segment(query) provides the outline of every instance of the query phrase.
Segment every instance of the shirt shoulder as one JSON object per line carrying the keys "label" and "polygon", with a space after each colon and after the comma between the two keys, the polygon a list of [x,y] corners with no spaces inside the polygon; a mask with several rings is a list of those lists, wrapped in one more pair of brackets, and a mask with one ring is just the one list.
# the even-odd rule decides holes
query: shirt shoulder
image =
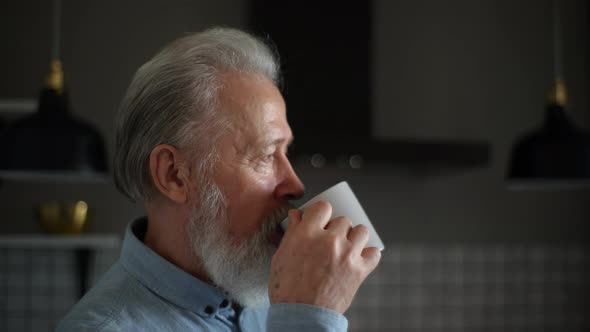
{"label": "shirt shoulder", "polygon": [[102,277],[99,281],[69,312],[59,324],[56,331],[62,332],[77,331],[108,331],[109,324],[121,314],[125,305],[131,296],[131,288],[135,287],[134,283],[129,274],[117,263]]}
{"label": "shirt shoulder", "polygon": [[56,331],[61,332],[81,331],[89,332],[132,331],[180,331],[189,329],[193,331],[211,331],[211,322],[168,301],[157,294],[144,285],[126,270],[121,264],[117,263],[101,279],[71,310],[59,324]]}

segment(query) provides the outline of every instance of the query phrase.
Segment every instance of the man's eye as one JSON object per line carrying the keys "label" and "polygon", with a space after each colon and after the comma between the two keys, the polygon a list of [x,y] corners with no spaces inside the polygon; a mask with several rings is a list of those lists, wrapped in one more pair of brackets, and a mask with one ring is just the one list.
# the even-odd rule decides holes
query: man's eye
{"label": "man's eye", "polygon": [[274,154],[268,154],[270,155],[266,155],[263,159],[264,162],[270,162],[274,161],[275,157]]}

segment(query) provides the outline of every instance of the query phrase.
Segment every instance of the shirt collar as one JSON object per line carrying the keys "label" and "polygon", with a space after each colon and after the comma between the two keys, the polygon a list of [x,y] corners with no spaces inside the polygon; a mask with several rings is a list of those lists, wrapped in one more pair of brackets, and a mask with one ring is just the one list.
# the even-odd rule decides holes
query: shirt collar
{"label": "shirt collar", "polygon": [[170,302],[202,316],[211,317],[218,314],[229,316],[234,314],[230,300],[224,292],[194,277],[160,256],[142,242],[147,229],[148,220],[144,217],[130,223],[126,230],[121,256],[121,263],[125,269],[145,286]]}

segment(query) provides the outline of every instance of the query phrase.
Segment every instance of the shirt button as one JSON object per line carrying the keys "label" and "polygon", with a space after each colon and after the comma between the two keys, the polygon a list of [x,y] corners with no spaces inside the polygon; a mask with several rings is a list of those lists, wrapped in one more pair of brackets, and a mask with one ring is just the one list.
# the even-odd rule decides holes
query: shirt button
{"label": "shirt button", "polygon": [[214,313],[214,309],[213,307],[209,305],[210,306],[206,306],[205,311],[206,314],[210,315]]}
{"label": "shirt button", "polygon": [[226,299],[225,299],[221,302],[220,307],[220,308],[224,308],[228,307],[229,303],[230,302]]}

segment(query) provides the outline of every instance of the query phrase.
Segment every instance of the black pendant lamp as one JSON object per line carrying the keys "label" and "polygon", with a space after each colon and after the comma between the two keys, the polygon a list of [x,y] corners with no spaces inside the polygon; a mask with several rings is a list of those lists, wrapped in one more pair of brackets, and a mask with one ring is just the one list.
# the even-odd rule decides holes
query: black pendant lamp
{"label": "black pendant lamp", "polygon": [[512,150],[508,172],[508,181],[510,189],[563,189],[590,188],[590,133],[574,124],[565,108],[568,100],[566,84],[562,78],[561,63],[561,32],[558,0],[554,0],[554,68],[555,82],[549,93],[543,125],[518,139]]}
{"label": "black pendant lamp", "polygon": [[59,48],[61,0],[54,0],[53,55],[48,74],[39,97],[39,103],[37,112],[5,127],[0,134],[0,143],[3,148],[0,157],[0,174],[9,178],[15,174],[23,174],[41,178],[62,177],[77,179],[88,175],[93,176],[106,174],[107,170],[104,145],[100,133],[89,124],[71,114],[68,94],[64,87],[64,74],[58,52]]}

